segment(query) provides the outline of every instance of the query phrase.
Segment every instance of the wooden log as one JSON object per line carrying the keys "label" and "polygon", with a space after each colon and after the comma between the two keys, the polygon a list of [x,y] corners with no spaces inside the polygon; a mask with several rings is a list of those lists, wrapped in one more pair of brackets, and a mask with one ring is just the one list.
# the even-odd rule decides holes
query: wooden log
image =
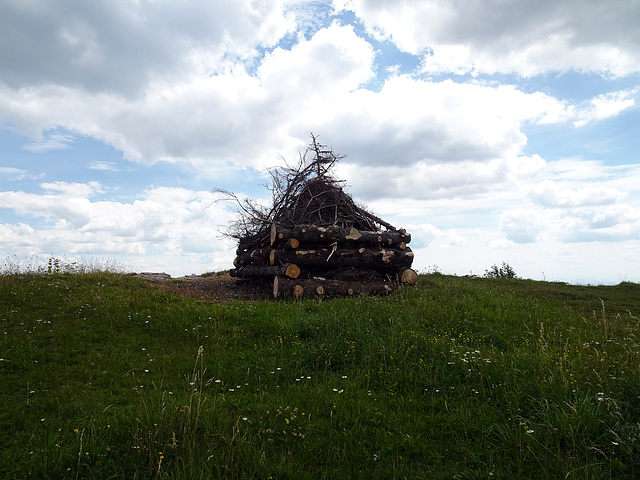
{"label": "wooden log", "polygon": [[369,283],[341,281],[317,278],[305,279],[292,279],[280,276],[275,276],[273,284],[273,294],[274,298],[316,298],[346,296],[359,296],[388,294],[394,292],[399,288],[397,284],[377,281]]}
{"label": "wooden log", "polygon": [[359,241],[365,244],[385,246],[397,246],[402,249],[406,248],[406,246],[411,240],[411,235],[406,233],[394,232],[378,232],[360,231],[361,236]]}
{"label": "wooden log", "polygon": [[288,263],[290,264],[276,265],[249,265],[230,270],[230,276],[235,277],[273,277],[279,275],[295,279],[300,275],[301,271],[297,265]]}
{"label": "wooden log", "polygon": [[377,270],[402,269],[410,268],[413,261],[413,253],[409,247],[404,250],[396,249],[368,249],[364,248],[356,249],[336,249],[322,248],[307,250],[298,250],[292,251],[281,249],[272,249],[271,254],[274,265],[292,263],[302,267],[315,267],[324,268],[345,267],[368,268]]}
{"label": "wooden log", "polygon": [[305,292],[304,287],[299,283],[292,283],[285,277],[279,276],[275,276],[273,283],[273,298],[299,298],[303,296]]}
{"label": "wooden log", "polygon": [[265,234],[257,237],[249,237],[241,238],[238,243],[238,247],[236,253],[238,255],[244,252],[252,250],[257,248],[261,248],[270,245],[269,240],[269,235]]}
{"label": "wooden log", "polygon": [[259,248],[239,254],[237,256],[233,263],[237,267],[249,265],[270,265],[270,254],[272,249],[269,247],[265,247],[263,248]]}
{"label": "wooden log", "polygon": [[401,283],[412,285],[416,284],[418,281],[418,273],[411,269],[407,269],[402,272],[401,277]]}
{"label": "wooden log", "polygon": [[272,224],[270,240],[272,246],[285,243],[290,239],[295,239],[299,244],[328,244],[336,242],[340,244],[347,243],[356,242],[368,245],[393,246],[399,246],[404,249],[411,240],[411,235],[404,230],[396,231],[375,232],[371,231],[361,231],[354,228],[346,228],[334,226],[330,227],[319,227],[312,225],[305,225],[290,229]]}

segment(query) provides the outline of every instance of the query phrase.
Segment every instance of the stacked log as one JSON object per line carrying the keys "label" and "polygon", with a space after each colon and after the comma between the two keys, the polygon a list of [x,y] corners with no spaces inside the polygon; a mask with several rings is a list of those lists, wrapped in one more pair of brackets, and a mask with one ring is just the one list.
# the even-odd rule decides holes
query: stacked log
{"label": "stacked log", "polygon": [[[377,232],[335,226],[323,227],[308,225],[286,228],[273,223],[271,229],[270,238],[250,244],[239,244],[233,269],[230,274],[236,277],[273,277],[273,298],[320,296],[370,295],[394,291],[401,284],[416,284],[418,276],[412,269],[413,252],[407,245],[411,240],[411,235],[404,230]],[[340,279],[340,271],[358,271],[357,280]]]}

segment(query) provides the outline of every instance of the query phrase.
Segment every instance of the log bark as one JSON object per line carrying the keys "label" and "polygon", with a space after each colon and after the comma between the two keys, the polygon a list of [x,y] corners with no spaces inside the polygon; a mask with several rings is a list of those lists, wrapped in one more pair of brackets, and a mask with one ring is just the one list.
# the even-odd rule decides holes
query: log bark
{"label": "log bark", "polygon": [[259,248],[265,247],[270,245],[269,240],[269,234],[265,235],[262,235],[256,238],[257,237],[240,238],[236,252],[237,256],[245,252]]}
{"label": "log bark", "polygon": [[393,249],[357,249],[323,248],[307,250],[297,250],[293,251],[276,249],[271,250],[272,265],[293,263],[301,267],[316,267],[323,268],[346,267],[368,268],[378,270],[385,270],[401,268],[405,269],[410,267],[413,261],[413,253],[408,246],[405,250]]}
{"label": "log bark", "polygon": [[249,265],[270,265],[270,257],[271,247],[265,247],[263,248],[257,248],[253,250],[246,252],[238,254],[236,258],[233,263],[235,267],[239,267]]}
{"label": "log bark", "polygon": [[389,294],[395,291],[400,287],[396,284],[384,282],[361,283],[363,282],[350,282],[317,278],[305,279],[291,279],[280,276],[275,276],[273,284],[273,297],[285,299],[292,298],[317,298],[343,296],[357,296]]}
{"label": "log bark", "polygon": [[297,265],[293,264],[285,264],[283,265],[269,265],[263,266],[253,265],[249,265],[230,270],[230,276],[235,277],[266,277],[283,276],[295,279],[300,275],[301,271]]}
{"label": "log bark", "polygon": [[295,239],[299,245],[312,244],[328,244],[336,242],[340,244],[355,242],[373,246],[398,246],[403,249],[411,240],[411,235],[404,230],[379,232],[367,231],[360,231],[354,228],[345,228],[336,226],[332,227],[319,227],[312,225],[305,225],[290,229],[272,224],[270,240],[272,246],[285,243],[291,239]]}
{"label": "log bark", "polygon": [[378,232],[360,231],[361,237],[359,241],[365,244],[385,246],[397,246],[402,249],[406,248],[406,246],[411,240],[411,235],[406,233],[394,232]]}

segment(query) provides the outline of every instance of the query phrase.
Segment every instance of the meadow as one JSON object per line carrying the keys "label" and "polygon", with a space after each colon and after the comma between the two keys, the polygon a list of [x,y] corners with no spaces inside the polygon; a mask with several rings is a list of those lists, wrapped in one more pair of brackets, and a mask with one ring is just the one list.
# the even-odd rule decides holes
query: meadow
{"label": "meadow", "polygon": [[319,301],[241,301],[214,303],[149,289],[148,281],[111,271],[62,269],[50,268],[32,272],[3,272],[0,284],[0,478],[153,479],[437,479],[516,478],[591,479],[640,477],[640,285],[624,282],[616,286],[581,286],[516,279],[455,277],[433,273],[420,276],[418,285],[387,297],[347,298]]}

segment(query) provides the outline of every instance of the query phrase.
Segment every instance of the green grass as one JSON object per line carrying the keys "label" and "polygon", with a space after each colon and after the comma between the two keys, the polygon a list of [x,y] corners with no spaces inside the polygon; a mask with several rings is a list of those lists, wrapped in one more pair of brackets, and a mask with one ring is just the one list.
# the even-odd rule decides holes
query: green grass
{"label": "green grass", "polygon": [[37,273],[9,273],[0,277],[0,478],[336,479],[609,478],[640,478],[640,285],[581,286],[531,281],[422,275],[418,286],[384,298],[353,298],[324,301],[208,303],[146,289],[144,280],[102,271],[71,273],[55,268]]}

